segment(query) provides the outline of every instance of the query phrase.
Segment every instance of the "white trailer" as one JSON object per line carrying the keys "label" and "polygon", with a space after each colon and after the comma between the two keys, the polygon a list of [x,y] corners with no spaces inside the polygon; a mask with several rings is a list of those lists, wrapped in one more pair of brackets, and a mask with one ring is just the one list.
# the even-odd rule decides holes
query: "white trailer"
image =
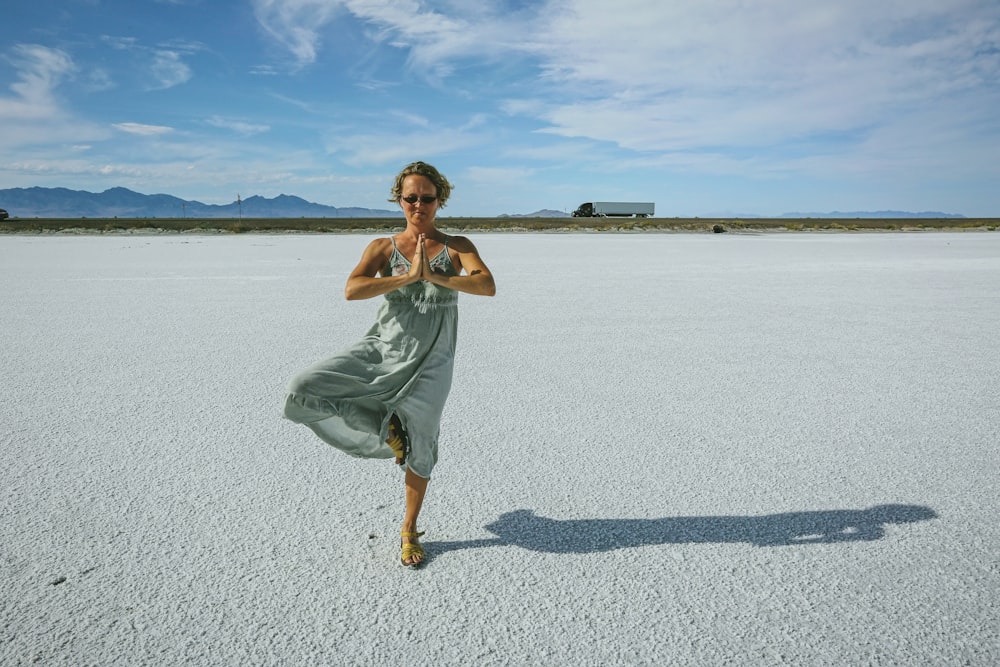
{"label": "white trailer", "polygon": [[588,202],[580,205],[573,214],[574,217],[648,217],[654,215],[655,204],[651,202]]}

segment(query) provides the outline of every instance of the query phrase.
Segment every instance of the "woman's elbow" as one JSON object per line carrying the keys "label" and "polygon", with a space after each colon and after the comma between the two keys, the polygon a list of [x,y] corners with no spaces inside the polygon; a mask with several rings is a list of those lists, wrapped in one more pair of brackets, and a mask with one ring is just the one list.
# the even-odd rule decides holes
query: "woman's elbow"
{"label": "woman's elbow", "polygon": [[473,293],[484,296],[495,296],[496,292],[496,286],[492,275],[488,272],[477,270],[472,272],[468,275],[476,280],[474,292]]}

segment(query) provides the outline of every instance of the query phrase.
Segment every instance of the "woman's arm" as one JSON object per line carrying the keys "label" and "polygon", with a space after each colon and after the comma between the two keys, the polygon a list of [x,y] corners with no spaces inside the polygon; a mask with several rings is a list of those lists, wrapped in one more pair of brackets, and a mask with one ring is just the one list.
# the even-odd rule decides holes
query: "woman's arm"
{"label": "woman's arm", "polygon": [[451,239],[449,246],[457,252],[459,261],[459,271],[464,270],[464,275],[451,276],[433,272],[430,267],[427,253],[423,252],[423,279],[441,286],[467,293],[486,296],[494,296],[496,292],[495,282],[491,272],[480,256],[474,244],[466,237],[456,236]]}
{"label": "woman's arm", "polygon": [[379,296],[413,283],[421,278],[421,268],[424,260],[422,248],[418,245],[412,266],[408,273],[400,276],[387,276],[377,277],[378,272],[388,263],[391,245],[391,239],[381,238],[371,242],[365,250],[359,263],[349,276],[344,291],[346,300],[360,300]]}

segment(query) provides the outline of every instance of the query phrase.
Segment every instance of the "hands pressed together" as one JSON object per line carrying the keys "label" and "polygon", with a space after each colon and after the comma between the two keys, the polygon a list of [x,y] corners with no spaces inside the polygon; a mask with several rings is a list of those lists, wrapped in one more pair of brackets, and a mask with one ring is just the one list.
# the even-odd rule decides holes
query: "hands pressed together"
{"label": "hands pressed together", "polygon": [[435,281],[431,278],[436,275],[429,263],[429,256],[426,247],[426,238],[425,234],[420,234],[418,238],[417,244],[410,270],[407,275],[411,278],[410,283],[416,282],[420,280],[427,280],[433,282]]}

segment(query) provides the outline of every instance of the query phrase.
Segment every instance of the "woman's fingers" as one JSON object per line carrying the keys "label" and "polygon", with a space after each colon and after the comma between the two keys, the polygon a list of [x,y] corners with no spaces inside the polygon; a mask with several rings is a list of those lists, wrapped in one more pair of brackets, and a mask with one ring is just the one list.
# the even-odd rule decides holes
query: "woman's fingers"
{"label": "woman's fingers", "polygon": [[409,275],[414,278],[419,278],[422,276],[423,270],[422,251],[419,242],[418,242],[410,268]]}
{"label": "woman's fingers", "polygon": [[424,235],[421,234],[418,239],[409,275],[415,278],[422,278],[425,272],[426,259]]}
{"label": "woman's fingers", "polygon": [[429,256],[426,250],[426,239],[425,235],[421,234],[420,237],[420,246],[421,250],[422,262],[424,269],[424,273],[427,274],[431,273],[431,268],[429,262]]}

